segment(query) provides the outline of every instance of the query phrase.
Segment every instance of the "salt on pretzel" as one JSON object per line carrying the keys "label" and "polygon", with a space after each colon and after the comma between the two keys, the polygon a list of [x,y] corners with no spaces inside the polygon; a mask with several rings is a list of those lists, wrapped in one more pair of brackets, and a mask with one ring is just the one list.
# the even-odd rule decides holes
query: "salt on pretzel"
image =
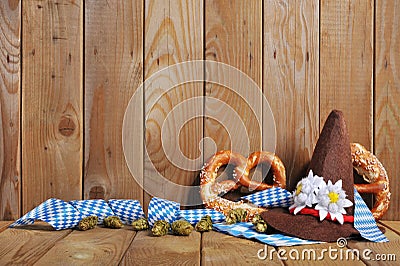
{"label": "salt on pretzel", "polygon": [[[251,185],[258,188],[261,183],[247,182],[250,169],[254,167],[259,163],[264,162],[271,162],[271,166],[274,172],[274,176],[278,176],[279,180],[274,178],[274,186],[279,186],[284,188],[286,184],[285,169],[279,158],[274,155],[280,163],[279,168],[275,168],[274,160],[268,160],[270,155],[265,152],[252,153],[248,160],[238,153],[226,150],[225,151],[221,151],[212,156],[202,169],[200,176],[201,188],[200,193],[204,203],[207,208],[212,208],[227,215],[230,210],[239,208],[247,210],[246,222],[256,215],[266,210],[253,204],[242,201],[234,202],[219,196],[219,194],[224,193],[230,190],[238,188],[238,181],[242,180],[243,183]],[[228,164],[230,164],[235,166],[234,176],[236,180],[227,180],[216,184],[216,180],[219,168]],[[239,179],[237,176],[237,172],[239,172]]]}
{"label": "salt on pretzel", "polygon": [[375,219],[379,220],[389,208],[390,196],[391,194],[389,190],[389,179],[386,171],[381,162],[377,158],[377,157],[370,152],[363,146],[357,143],[352,143],[351,146],[352,163],[354,168],[369,184],[354,184],[355,187],[359,193],[370,193],[376,195],[376,202],[374,206],[371,211]]}

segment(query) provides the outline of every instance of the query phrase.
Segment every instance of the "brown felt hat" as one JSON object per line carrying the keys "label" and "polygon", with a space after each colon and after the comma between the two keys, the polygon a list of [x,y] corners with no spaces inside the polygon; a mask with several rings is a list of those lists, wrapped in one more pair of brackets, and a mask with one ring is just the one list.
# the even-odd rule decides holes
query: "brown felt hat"
{"label": "brown felt hat", "polygon": [[[326,183],[329,179],[334,185],[340,178],[342,181],[342,188],[345,192],[348,200],[354,203],[354,188],[353,170],[351,158],[351,153],[349,137],[342,112],[335,110],[328,116],[317,143],[308,170],[312,170],[315,175],[321,176]],[[326,219],[320,221],[319,217],[299,213],[295,215],[289,212],[288,208],[275,208],[261,214],[261,217],[273,228],[289,235],[311,240],[330,242],[336,241],[339,237],[347,237],[358,233],[351,222],[340,223]],[[346,215],[353,215],[354,211],[354,204],[353,206],[345,208]]]}

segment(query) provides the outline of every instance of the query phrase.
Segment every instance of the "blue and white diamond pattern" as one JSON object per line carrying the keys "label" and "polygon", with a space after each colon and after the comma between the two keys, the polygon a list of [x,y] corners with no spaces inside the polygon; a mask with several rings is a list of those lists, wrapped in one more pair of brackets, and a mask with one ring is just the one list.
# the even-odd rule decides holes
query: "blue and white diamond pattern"
{"label": "blue and white diamond pattern", "polygon": [[149,204],[148,209],[148,221],[150,226],[153,226],[156,221],[159,220],[164,220],[170,223],[174,222],[174,221],[179,219],[179,214],[180,204],[175,202],[155,197],[153,197]]}
{"label": "blue and white diamond pattern", "polygon": [[124,224],[130,224],[135,220],[145,217],[143,210],[139,201],[137,200],[112,199],[108,201],[108,203],[114,214],[118,216]]}
{"label": "blue and white diamond pattern", "polygon": [[273,187],[273,188],[261,191],[242,197],[242,199],[245,199],[260,207],[288,207],[293,204],[293,199],[292,194],[288,191],[279,187]]}
{"label": "blue and white diamond pattern", "polygon": [[104,219],[108,216],[112,216],[115,215],[105,200],[101,199],[96,199],[92,200],[78,200],[70,201],[69,203],[77,209],[80,213],[86,217],[87,216],[97,216],[98,218],[98,224],[102,224]]}
{"label": "blue and white diamond pattern", "polygon": [[236,237],[243,237],[249,239],[255,239],[263,243],[273,246],[291,246],[298,245],[311,244],[322,243],[322,242],[306,240],[300,238],[288,236],[280,234],[270,234],[260,233],[256,231],[251,223],[240,223],[229,225],[223,223],[213,224],[213,230],[232,235]]}
{"label": "blue and white diamond pattern", "polygon": [[192,224],[195,224],[201,220],[201,218],[205,216],[205,215],[209,215],[210,216],[213,223],[217,223],[224,222],[225,220],[225,216],[224,214],[213,209],[192,209],[190,210],[180,210],[180,218],[183,218]]}
{"label": "blue and white diamond pattern", "polygon": [[47,200],[29,212],[9,226],[12,227],[24,225],[33,224],[35,220],[40,220],[49,223],[55,230],[59,230],[73,228],[78,225],[79,221],[83,218],[83,215],[77,211],[74,207],[66,202],[59,199],[52,198]]}
{"label": "blue and white diamond pattern", "polygon": [[376,222],[371,212],[358,192],[354,188],[355,209],[354,207],[354,227],[358,230],[362,237],[368,240],[375,242],[388,242],[388,240],[385,236],[379,229],[376,224]]}

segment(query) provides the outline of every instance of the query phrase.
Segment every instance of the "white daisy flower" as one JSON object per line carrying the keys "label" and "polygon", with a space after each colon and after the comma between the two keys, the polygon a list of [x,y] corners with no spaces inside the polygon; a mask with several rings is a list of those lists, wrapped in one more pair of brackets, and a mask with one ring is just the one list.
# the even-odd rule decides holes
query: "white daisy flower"
{"label": "white daisy flower", "polygon": [[330,179],[327,184],[323,183],[317,194],[317,203],[315,209],[319,211],[320,222],[325,219],[328,213],[329,213],[332,219],[336,219],[342,225],[344,221],[343,214],[347,214],[344,208],[352,206],[354,204],[350,200],[346,199],[346,194],[342,187],[342,180],[339,180],[333,185]]}
{"label": "white daisy flower", "polygon": [[295,208],[293,213],[296,214],[300,211],[307,206],[310,207],[317,202],[316,196],[320,185],[324,183],[323,178],[313,174],[311,169],[308,176],[299,181],[296,187],[296,189],[293,193],[294,204],[289,209]]}

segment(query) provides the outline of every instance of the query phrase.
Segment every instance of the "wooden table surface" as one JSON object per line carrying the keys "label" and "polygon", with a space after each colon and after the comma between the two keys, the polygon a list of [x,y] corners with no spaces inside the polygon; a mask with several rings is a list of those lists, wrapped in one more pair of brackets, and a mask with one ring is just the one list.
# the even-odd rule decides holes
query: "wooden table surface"
{"label": "wooden table surface", "polygon": [[[193,232],[189,237],[168,235],[163,237],[152,237],[149,231],[134,232],[129,225],[121,229],[111,229],[99,227],[88,231],[67,230],[55,231],[47,224],[38,222],[33,225],[22,228],[14,229],[6,228],[12,222],[2,221],[0,225],[0,265],[14,264],[33,265],[167,265],[242,265],[246,264],[255,265],[263,264],[282,265],[304,265],[320,263],[331,265],[341,264],[346,265],[396,265],[400,259],[400,221],[384,221],[379,223],[386,228],[386,235],[390,241],[389,243],[378,243],[354,241],[348,241],[346,247],[340,248],[334,243],[275,248],[258,242],[234,237],[212,231],[204,233]],[[360,260],[352,256],[356,249],[360,252]],[[264,256],[266,251],[268,255],[266,259],[260,259],[257,254]],[[279,253],[282,259],[277,258]],[[298,253],[299,259],[295,259]],[[301,259],[303,253],[305,259]]]}

